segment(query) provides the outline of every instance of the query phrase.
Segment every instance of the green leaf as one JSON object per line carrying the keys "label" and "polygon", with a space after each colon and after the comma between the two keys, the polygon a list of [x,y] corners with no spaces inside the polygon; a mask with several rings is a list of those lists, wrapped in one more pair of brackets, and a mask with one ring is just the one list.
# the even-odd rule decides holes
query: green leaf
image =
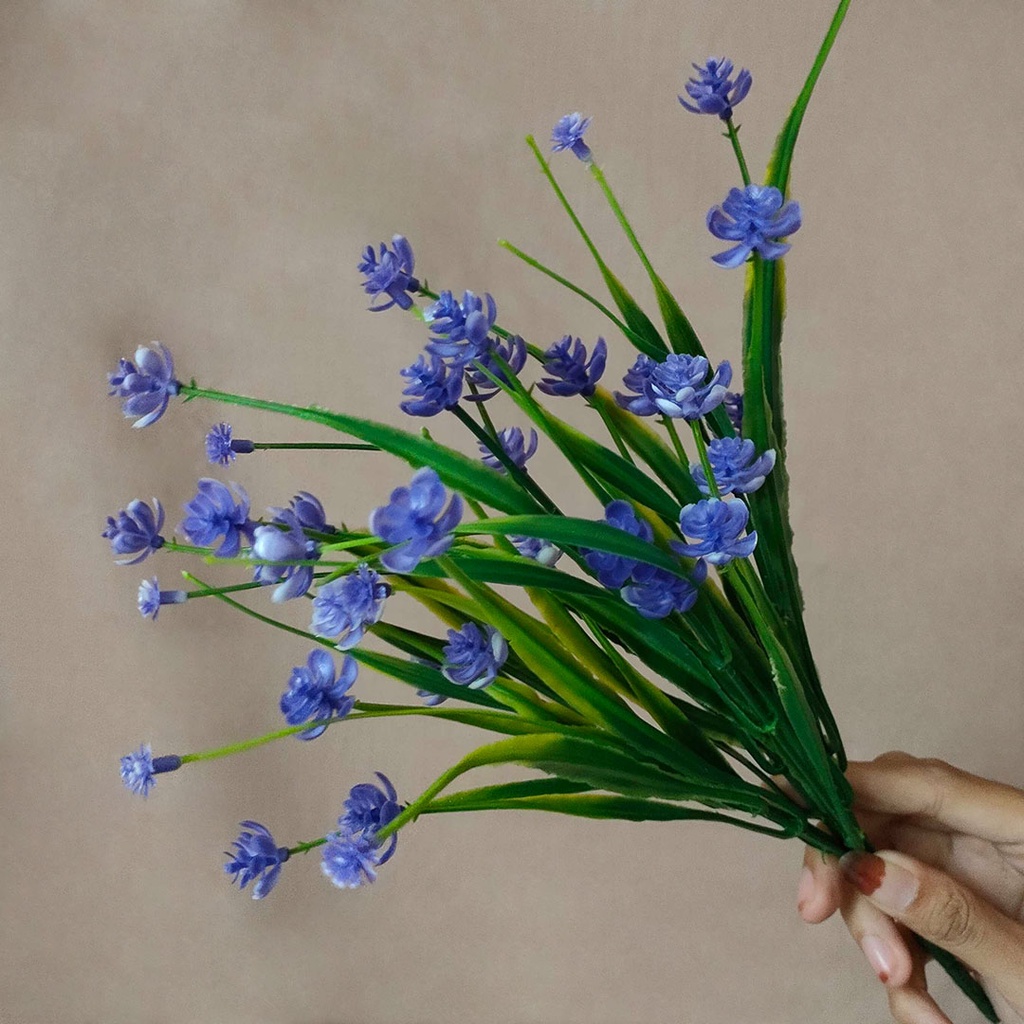
{"label": "green leaf", "polygon": [[455,529],[456,534],[485,534],[509,536],[520,535],[547,540],[559,546],[593,549],[618,555],[660,567],[685,578],[689,577],[689,569],[678,557],[663,551],[652,544],[606,523],[564,516],[538,515],[524,515],[482,520],[462,524]]}
{"label": "green leaf", "polygon": [[482,690],[476,690],[450,683],[438,669],[386,654],[358,647],[347,652],[359,663],[414,687],[482,706],[496,709],[504,706]]}

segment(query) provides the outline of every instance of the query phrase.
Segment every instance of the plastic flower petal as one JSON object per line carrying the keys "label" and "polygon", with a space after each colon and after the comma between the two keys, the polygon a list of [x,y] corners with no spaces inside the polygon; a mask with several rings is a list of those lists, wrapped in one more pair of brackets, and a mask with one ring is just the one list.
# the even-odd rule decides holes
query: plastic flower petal
{"label": "plastic flower petal", "polygon": [[588,361],[586,348],[579,339],[566,335],[546,351],[543,369],[549,376],[538,382],[539,389],[549,395],[557,396],[592,395],[605,370],[607,347],[604,339],[599,337]]}
{"label": "plastic flower petal", "polygon": [[396,305],[405,310],[411,308],[413,301],[409,293],[418,291],[421,283],[413,276],[414,266],[414,255],[410,244],[404,236],[394,234],[390,250],[382,241],[378,255],[371,244],[367,246],[358,265],[359,272],[364,275],[363,288],[373,298],[384,295],[387,299],[383,304],[369,307],[371,311],[383,311]]}
{"label": "plastic flower petal", "polygon": [[679,101],[685,109],[693,113],[718,115],[722,120],[730,120],[735,106],[746,97],[753,82],[749,71],[741,69],[733,80],[733,62],[727,59],[708,58],[703,66],[692,64],[698,75],[689,79],[684,88],[694,103],[689,103],[680,95]]}
{"label": "plastic flower petal", "polygon": [[205,448],[208,461],[212,464],[226,466],[235,460],[237,454],[250,453],[256,449],[253,441],[244,439],[234,439],[230,424],[223,422],[213,426],[207,434],[205,440]]}
{"label": "plastic flower petal", "polygon": [[551,139],[553,153],[570,149],[581,161],[588,162],[592,157],[592,152],[583,139],[584,134],[587,130],[591,121],[590,117],[585,117],[578,112],[562,116],[553,128]]}
{"label": "plastic flower petal", "polygon": [[[307,665],[293,668],[287,689],[280,699],[280,708],[290,726],[309,721],[321,723],[332,718],[344,718],[355,704],[355,699],[347,694],[357,677],[358,665],[349,654],[344,657],[340,674],[336,676],[336,667],[333,659],[328,652],[318,648],[308,654]],[[310,740],[321,735],[327,728],[326,724],[318,724],[298,734],[299,739]]]}
{"label": "plastic flower petal", "polygon": [[401,375],[409,381],[403,392],[410,399],[400,403],[401,410],[409,415],[428,417],[436,415],[457,405],[462,394],[463,376],[461,365],[449,366],[438,356],[421,354],[415,363],[401,370]]}
{"label": "plastic flower petal", "polygon": [[197,494],[192,500],[184,505],[186,516],[179,527],[193,545],[210,546],[220,537],[224,538],[214,554],[218,557],[235,557],[239,553],[243,536],[251,541],[256,524],[248,519],[250,505],[248,495],[240,485],[231,484],[232,491],[224,484],[212,478],[202,478],[198,481]]}
{"label": "plastic flower petal", "polygon": [[337,532],[335,527],[327,523],[325,510],[321,502],[310,492],[300,491],[290,500],[288,509],[273,507],[268,510],[272,516],[272,522],[290,526],[295,522],[303,530],[329,534]]}
{"label": "plastic flower petal", "polygon": [[682,613],[688,611],[697,600],[699,586],[706,579],[707,567],[703,560],[697,560],[691,578],[687,579],[663,569],[639,562],[632,572],[630,583],[622,588],[621,597],[644,617],[650,619],[660,619],[676,611]]}
{"label": "plastic flower petal", "polygon": [[317,636],[338,637],[337,647],[341,650],[349,650],[361,641],[368,627],[379,621],[383,614],[385,601],[392,593],[392,587],[365,563],[361,563],[356,570],[320,586],[313,601],[313,614],[310,628]]}
{"label": "plastic flower petal", "polygon": [[494,300],[489,293],[482,298],[467,290],[460,301],[456,301],[451,291],[441,291],[438,300],[424,311],[424,318],[433,334],[438,335],[426,345],[428,352],[442,358],[451,359],[460,364],[464,364],[483,355],[488,343],[488,333],[496,321],[497,311]]}
{"label": "plastic flower petal", "polygon": [[[618,589],[625,584],[638,564],[634,559],[602,551],[581,549],[587,564],[596,574],[600,583],[609,589]],[[653,531],[649,523],[638,518],[633,507],[629,502],[620,499],[606,505],[604,522],[650,543],[653,539]]]}
{"label": "plastic flower petal", "polygon": [[321,868],[324,875],[338,888],[353,889],[376,880],[376,870],[384,860],[380,851],[380,845],[372,835],[360,836],[339,832],[330,836],[322,851]]}
{"label": "plastic flower petal", "polygon": [[135,353],[135,363],[125,359],[121,359],[116,370],[108,375],[110,395],[123,399],[122,409],[127,418],[138,417],[132,427],[141,428],[156,422],[166,411],[170,398],[180,393],[181,383],[174,376],[174,363],[170,352],[159,342],[153,342],[150,347],[140,346]]}
{"label": "plastic flower petal", "polygon": [[654,371],[658,365],[657,361],[648,355],[641,353],[623,379],[624,386],[634,394],[627,394],[617,391],[613,393],[616,401],[619,406],[639,416],[650,416],[657,415],[659,411],[657,406],[647,394],[647,386]]}
{"label": "plastic flower petal", "polygon": [[520,373],[525,365],[527,356],[527,349],[522,337],[515,335],[502,341],[488,337],[486,349],[472,362],[466,365],[465,380],[475,388],[475,393],[464,396],[466,401],[477,402],[485,401],[498,393],[500,389],[482,369],[475,368],[477,363],[504,384],[510,384],[506,370],[497,362],[496,356],[500,358],[514,374]]}
{"label": "plastic flower petal", "polygon": [[244,889],[250,882],[255,882],[251,897],[256,900],[266,897],[277,884],[282,864],[289,860],[290,852],[286,847],[278,847],[267,827],[254,821],[249,820],[241,822],[242,832],[232,844],[234,851],[224,851],[229,860],[225,863],[225,871],[232,876],[232,882],[238,882],[240,889]]}
{"label": "plastic flower petal", "polygon": [[392,491],[389,504],[375,509],[370,518],[369,529],[387,543],[397,546],[380,555],[381,564],[393,572],[410,573],[422,559],[437,557],[448,550],[454,539],[451,532],[462,518],[462,501],[458,494],[453,495],[446,509],[447,493],[436,471],[428,466],[416,472],[408,487],[399,487]]}
{"label": "plastic flower petal", "polygon": [[[772,448],[758,456],[752,440],[735,437],[713,439],[708,446],[708,457],[719,493],[750,493],[761,487],[775,463],[776,453]],[[711,493],[703,467],[697,464],[690,466],[691,474],[699,489],[705,494]]]}
{"label": "plastic flower petal", "polygon": [[459,630],[448,629],[449,643],[443,648],[444,660],[441,672],[449,682],[472,689],[482,689],[494,681],[508,657],[508,644],[502,636],[493,626],[485,625],[482,629],[473,622],[467,622]]}
{"label": "plastic flower petal", "polygon": [[520,555],[536,561],[542,565],[550,567],[557,563],[564,552],[549,541],[537,538],[513,535],[509,537],[510,542],[515,546]]}
{"label": "plastic flower petal", "polygon": [[702,417],[722,403],[732,376],[731,364],[727,361],[720,363],[711,378],[705,382],[710,366],[706,357],[681,354],[669,354],[665,360],[654,367],[645,384],[645,395],[661,413],[673,418],[681,418],[691,421]]}
{"label": "plastic flower petal", "polygon": [[313,582],[313,565],[283,564],[314,561],[320,557],[320,549],[316,542],[308,538],[300,525],[298,517],[291,509],[275,509],[274,525],[259,526],[254,529],[251,556],[266,563],[279,563],[258,565],[254,572],[254,581],[263,585],[278,584],[271,598],[276,604],[306,594]]}
{"label": "plastic flower petal", "polygon": [[790,244],[778,240],[797,231],[801,225],[800,205],[794,201],[784,203],[783,195],[776,187],[750,184],[743,189],[733,188],[721,205],[710,209],[707,215],[707,227],[714,237],[738,244],[712,257],[713,261],[725,268],[739,267],[754,251],[767,260],[777,259],[790,250]]}
{"label": "plastic flower petal", "polygon": [[743,407],[743,395],[739,393],[727,392],[723,404],[731,423],[738,434],[742,431]]}
{"label": "plastic flower petal", "polygon": [[165,540],[159,533],[164,524],[165,514],[160,502],[153,497],[153,509],[143,500],[134,500],[116,515],[107,517],[107,526],[101,535],[110,541],[112,553],[116,555],[136,556],[116,559],[118,565],[133,565],[142,561],[151,553],[164,545]]}
{"label": "plastic flower petal", "polygon": [[703,558],[712,564],[718,566],[724,565],[738,557],[748,557],[753,551],[757,542],[757,531],[741,537],[746,527],[749,515],[746,504],[738,498],[717,499],[711,498],[683,507],[679,517],[680,531],[687,537],[697,538],[695,543],[673,542],[671,546],[679,553],[690,557]]}
{"label": "plastic flower petal", "polygon": [[[528,443],[521,428],[515,426],[499,431],[497,439],[502,449],[513,465],[521,469],[525,466],[526,462],[536,453],[538,445],[538,436],[536,430],[530,428],[530,438]],[[482,454],[482,461],[488,466],[502,473],[506,472],[505,468],[497,456],[491,453],[491,449],[482,442],[477,444]]]}
{"label": "plastic flower petal", "polygon": [[154,775],[176,770],[181,767],[182,761],[181,757],[176,755],[166,755],[154,758],[149,744],[143,744],[137,751],[124,756],[120,762],[120,775],[125,786],[133,793],[146,797],[155,783]]}
{"label": "plastic flower petal", "polygon": [[157,577],[141,581],[138,592],[138,608],[141,615],[156,621],[160,606],[167,604],[177,604],[184,603],[188,598],[187,592],[180,590],[172,590],[164,591],[160,590]]}

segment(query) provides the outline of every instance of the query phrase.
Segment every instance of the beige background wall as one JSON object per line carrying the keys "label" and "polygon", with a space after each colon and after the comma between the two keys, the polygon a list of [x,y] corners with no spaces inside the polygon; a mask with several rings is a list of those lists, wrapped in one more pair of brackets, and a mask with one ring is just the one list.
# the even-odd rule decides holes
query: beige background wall
{"label": "beige background wall", "polygon": [[[255,1024],[738,1022],[885,1021],[884,997],[841,925],[803,927],[793,909],[799,849],[712,826],[589,824],[536,815],[427,819],[408,831],[376,887],[350,894],[327,887],[313,858],[289,864],[274,896],[260,905],[228,887],[219,856],[245,816],[265,821],[284,842],[316,835],[332,822],[347,786],[382,768],[410,798],[476,739],[465,731],[428,722],[352,725],[310,745],[288,744],[162,779],[148,802],[132,799],[117,781],[117,757],[148,739],[162,752],[200,749],[274,727],[278,694],[307,649],[199,601],[142,623],[133,604],[139,578],[155,570],[169,586],[181,564],[168,555],[137,569],[115,568],[100,534],[105,516],[135,496],[161,495],[174,522],[205,465],[201,436],[223,411],[205,404],[176,405],[155,429],[134,433],[105,394],[104,373],[139,342],[159,337],[173,348],[182,377],[286,400],[321,403],[397,422],[398,370],[416,357],[424,331],[402,315],[367,315],[354,264],[363,245],[403,230],[433,284],[495,293],[503,320],[544,345],[568,330],[592,340],[603,321],[494,246],[505,235],[595,289],[597,277],[520,141],[571,109],[593,114],[592,143],[650,251],[717,357],[737,357],[741,275],[714,268],[702,214],[735,182],[730,153],[713,120],[687,116],[676,103],[689,60],[724,52],[754,71],[755,87],[739,114],[750,162],[760,168],[832,12],[830,0],[432,3],[7,3],[0,6],[0,259],[4,607],[0,725],[0,1020],[5,1024],[240,1022]],[[806,216],[793,248],[786,362],[795,522],[813,645],[854,756],[900,747],[1024,783],[1021,610],[1024,581],[1021,438],[1024,84],[1017,72],[1024,8],[1013,0],[857,0],[808,117],[792,183]],[[407,472],[380,456],[249,457],[232,470],[260,508],[312,488],[335,516],[357,524]],[[566,157],[559,172],[602,246],[638,294],[648,294],[623,241],[581,168]],[[285,422],[231,413],[239,434],[266,440],[323,437]],[[557,460],[541,455],[537,473],[554,489],[563,483]],[[366,672],[357,689],[367,697],[400,692]],[[632,359],[616,337],[609,379]]]}

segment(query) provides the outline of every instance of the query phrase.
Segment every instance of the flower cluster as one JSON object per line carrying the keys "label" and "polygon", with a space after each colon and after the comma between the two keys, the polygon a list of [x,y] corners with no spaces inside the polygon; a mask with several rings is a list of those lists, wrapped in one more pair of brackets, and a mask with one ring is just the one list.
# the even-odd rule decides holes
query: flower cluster
{"label": "flower cluster", "polygon": [[680,96],[679,101],[685,109],[693,113],[718,115],[724,121],[730,120],[735,106],[746,97],[752,84],[752,77],[749,71],[742,69],[732,78],[734,66],[732,61],[724,58],[718,59],[712,57],[707,59],[704,65],[692,64],[698,75],[689,79],[684,87],[687,94],[695,102],[691,103]]}
{"label": "flower cluster", "polygon": [[282,864],[289,860],[290,850],[284,847],[278,847],[269,830],[258,822],[248,820],[241,823],[242,832],[232,844],[234,852],[225,851],[228,861],[225,865],[225,871],[232,876],[232,882],[238,882],[240,889],[244,889],[250,882],[254,882],[252,896],[254,900],[262,899],[270,893],[278,881]]}
{"label": "flower cluster", "polygon": [[368,627],[378,622],[383,614],[385,602],[392,592],[391,586],[363,561],[354,571],[320,586],[313,600],[313,614],[310,628],[317,636],[338,638],[336,646],[343,651],[353,648],[361,641]]}
{"label": "flower cluster", "polygon": [[412,572],[422,559],[436,557],[446,552],[453,542],[452,531],[462,519],[462,501],[459,495],[453,495],[446,509],[447,493],[436,471],[427,466],[416,473],[408,487],[398,487],[392,491],[389,504],[378,508],[370,515],[370,530],[387,543],[395,546],[380,556],[381,564],[390,571],[400,573]]}
{"label": "flower cluster", "polygon": [[[522,428],[513,426],[500,431],[497,436],[497,440],[502,450],[512,464],[522,470],[527,462],[536,452],[538,445],[538,436],[535,430],[531,428],[529,441],[527,442]],[[482,454],[482,462],[503,474],[506,470],[501,461],[484,442],[479,442],[478,446]]]}
{"label": "flower cluster", "polygon": [[797,231],[801,225],[800,205],[794,201],[785,202],[782,193],[775,187],[750,184],[743,189],[733,188],[721,205],[708,210],[707,228],[716,238],[737,243],[730,248],[712,257],[714,262],[725,268],[732,268],[742,265],[755,251],[765,260],[776,260],[789,251],[791,245],[778,240]]}
{"label": "flower cluster", "polygon": [[583,141],[583,137],[591,121],[590,117],[585,117],[577,111],[563,116],[556,124],[552,132],[552,152],[569,150],[583,162],[591,162],[592,154],[588,145]]}
{"label": "flower cluster", "polygon": [[672,418],[681,418],[691,421],[704,417],[724,401],[732,375],[731,364],[723,360],[708,380],[710,366],[706,357],[681,354],[670,354],[660,363],[648,356],[641,354],[623,378],[624,385],[632,394],[615,392],[614,397],[619,405],[638,416],[651,416],[659,413]]}
{"label": "flower cluster", "polygon": [[[674,611],[685,612],[696,602],[699,585],[706,579],[706,566],[699,560],[690,579],[630,557],[597,551],[584,551],[585,560],[602,585],[610,589],[619,589],[624,600],[647,618],[663,618]],[[653,530],[648,522],[638,517],[632,505],[625,500],[616,500],[607,505],[603,522],[649,543],[653,542]]]}
{"label": "flower cluster", "polygon": [[165,540],[160,534],[165,518],[163,507],[157,499],[153,497],[153,508],[141,500],[134,500],[116,515],[107,518],[107,526],[101,535],[110,541],[111,549],[115,555],[136,556],[117,559],[118,565],[133,565],[142,561],[153,551],[158,550],[165,544]]}
{"label": "flower cluster", "polygon": [[391,250],[384,243],[380,244],[379,254],[375,253],[373,246],[368,244],[358,265],[359,272],[364,275],[363,288],[372,299],[384,295],[386,299],[383,304],[369,307],[371,311],[383,311],[396,305],[402,309],[410,309],[413,303],[410,293],[419,292],[420,282],[413,276],[414,266],[414,254],[406,238],[400,235],[393,235]]}
{"label": "flower cluster", "polygon": [[537,385],[540,390],[549,395],[567,397],[578,395],[589,397],[594,394],[596,387],[604,372],[607,355],[607,347],[604,339],[599,337],[589,358],[586,348],[579,339],[566,335],[546,351],[543,369],[548,376],[542,379]]}
{"label": "flower cluster", "polygon": [[193,545],[210,546],[219,538],[224,538],[214,553],[217,557],[226,558],[236,557],[240,553],[243,536],[252,544],[257,524],[249,518],[250,504],[247,492],[240,485],[231,484],[232,491],[224,484],[212,478],[201,478],[198,483],[197,495],[183,506],[186,516],[179,527]]}
{"label": "flower cluster", "polygon": [[752,554],[757,542],[757,531],[742,537],[750,515],[747,506],[742,500],[736,498],[726,499],[710,498],[684,507],[680,512],[679,521],[680,531],[685,536],[697,539],[695,543],[673,542],[672,547],[679,553],[689,557],[702,558],[716,566],[724,566],[735,558],[744,558]]}
{"label": "flower cluster", "polygon": [[123,411],[126,418],[138,417],[133,427],[142,428],[151,425],[161,418],[168,406],[170,397],[176,396],[180,391],[182,384],[174,377],[174,363],[170,352],[159,342],[155,342],[149,347],[138,347],[134,363],[126,359],[119,360],[118,368],[108,375],[110,395],[123,399]]}
{"label": "flower cluster", "polygon": [[312,721],[318,724],[297,735],[304,740],[311,740],[319,736],[326,730],[328,720],[344,718],[354,706],[356,700],[347,693],[357,677],[358,665],[350,655],[345,656],[340,675],[336,674],[334,659],[324,650],[317,648],[309,653],[306,665],[295,667],[290,677],[287,690],[280,699],[280,708],[290,726]]}
{"label": "flower cluster", "polygon": [[344,804],[344,812],[338,820],[339,830],[329,836],[322,855],[321,867],[325,876],[338,888],[356,888],[365,882],[373,882],[376,878],[376,869],[390,859],[397,844],[397,833],[392,834],[386,846],[382,847],[376,834],[397,816],[401,810],[394,787],[387,777],[378,772],[382,787],[365,782],[354,786]]}
{"label": "flower cluster", "polygon": [[[721,494],[732,493],[750,493],[761,487],[775,463],[776,453],[771,449],[758,456],[752,440],[735,437],[714,438],[707,447],[707,453],[717,489]],[[704,469],[701,465],[695,464],[690,467],[691,474],[699,489],[705,494],[709,494],[710,490]]]}

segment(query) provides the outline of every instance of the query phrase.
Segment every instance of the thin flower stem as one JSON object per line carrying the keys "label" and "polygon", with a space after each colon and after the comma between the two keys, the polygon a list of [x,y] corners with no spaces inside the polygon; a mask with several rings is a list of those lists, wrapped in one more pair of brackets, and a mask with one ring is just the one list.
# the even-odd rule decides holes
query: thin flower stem
{"label": "thin flower stem", "polygon": [[688,466],[689,462],[672,418],[663,414],[661,420],[667,431],[672,442],[675,453],[679,461],[682,466]]}
{"label": "thin flower stem", "polygon": [[623,210],[600,168],[595,162],[591,161],[589,165],[590,172],[604,194],[606,199],[642,264],[652,280],[658,277]]}
{"label": "thin flower stem", "polygon": [[703,468],[709,492],[712,498],[720,499],[721,495],[710,462],[706,444],[700,430],[699,422],[693,419],[691,426],[700,461]]}
{"label": "thin flower stem", "polygon": [[329,840],[327,836],[313,840],[297,844],[296,846],[289,848],[289,855],[304,854],[311,850],[326,844]]}
{"label": "thin flower stem", "polygon": [[632,454],[626,445],[617,427],[608,415],[604,405],[599,402],[594,402],[588,398],[588,404],[597,411],[619,451],[622,457],[634,465],[636,464]]}
{"label": "thin flower stem", "polygon": [[231,593],[261,588],[266,585],[256,582],[249,582],[251,583],[238,584],[217,588],[210,588],[188,592],[187,597],[191,599],[208,596],[215,596],[218,594]]}
{"label": "thin flower stem", "polygon": [[181,757],[182,764],[213,760],[254,749],[266,744],[304,732],[314,727],[334,725],[347,719],[333,717],[331,718],[313,722],[308,722],[295,726],[288,727],[242,741],[206,751],[183,755]]}
{"label": "thin flower stem", "polygon": [[275,449],[288,450],[343,450],[382,451],[379,447],[375,445],[360,443],[287,443],[252,442],[255,450],[271,450]]}
{"label": "thin flower stem", "polygon": [[501,239],[497,244],[516,256],[532,267],[540,271],[590,303],[612,321],[625,336],[632,338],[636,336],[618,316],[592,295],[518,248],[507,240]]}
{"label": "thin flower stem", "polygon": [[726,136],[730,141],[738,163],[742,179],[745,186],[751,185],[751,178],[738,136],[738,127],[735,126],[731,116],[725,122],[727,129]]}
{"label": "thin flower stem", "polygon": [[460,405],[456,405],[449,410],[478,438],[518,484],[540,503],[550,514],[560,514],[556,505],[538,484],[522,469],[511,460],[498,440],[477,423]]}

